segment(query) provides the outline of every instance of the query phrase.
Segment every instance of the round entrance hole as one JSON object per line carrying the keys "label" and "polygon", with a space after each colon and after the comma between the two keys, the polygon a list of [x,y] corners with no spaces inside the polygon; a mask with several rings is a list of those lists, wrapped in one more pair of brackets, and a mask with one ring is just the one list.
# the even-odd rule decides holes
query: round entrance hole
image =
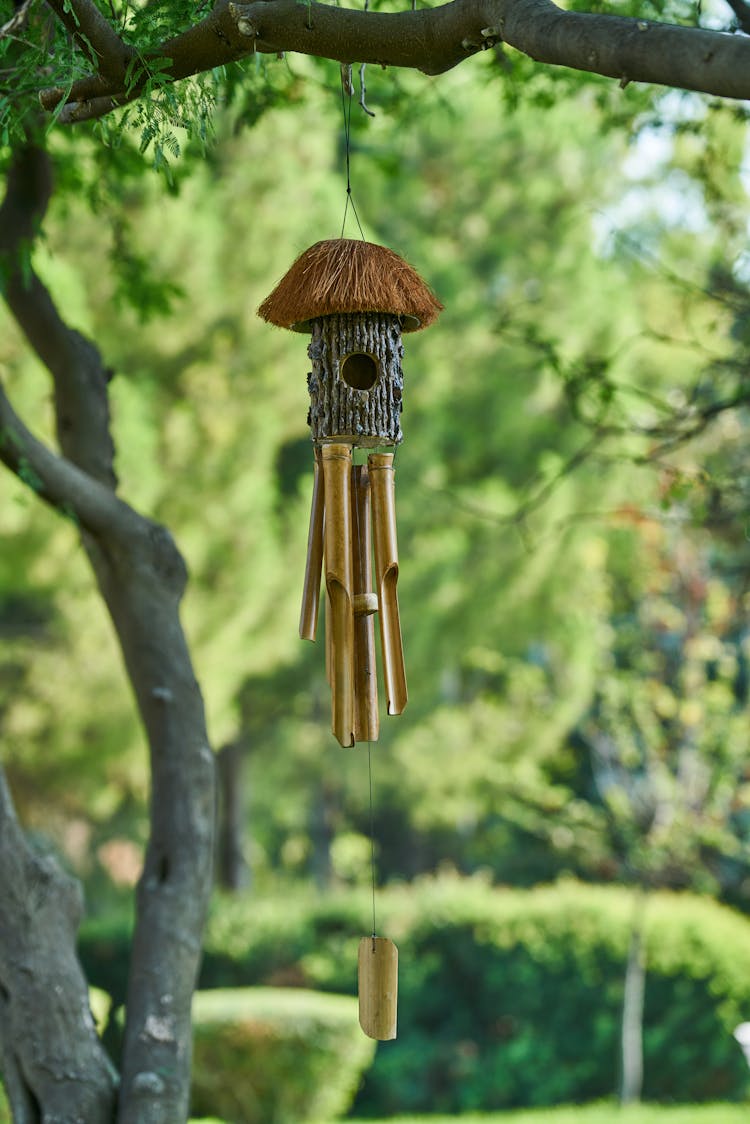
{"label": "round entrance hole", "polygon": [[363,391],[371,390],[375,384],[378,374],[378,362],[373,356],[367,353],[354,352],[346,356],[341,363],[340,372],[342,379],[350,388]]}

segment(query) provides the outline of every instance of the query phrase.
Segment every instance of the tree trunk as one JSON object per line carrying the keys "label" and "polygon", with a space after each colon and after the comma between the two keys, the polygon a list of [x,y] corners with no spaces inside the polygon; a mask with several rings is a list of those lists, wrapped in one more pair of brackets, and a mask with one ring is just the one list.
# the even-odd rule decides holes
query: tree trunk
{"label": "tree trunk", "polygon": [[115,1098],[115,1074],[100,1044],[89,1007],[87,986],[75,953],[76,934],[83,910],[80,886],[50,858],[35,854],[27,844],[17,820],[3,772],[0,768],[0,983],[0,1065],[15,1124],[78,1122],[92,1124],[111,1120]]}
{"label": "tree trunk", "polygon": [[[214,760],[207,738],[202,700],[179,619],[179,607],[187,579],[186,566],[168,530],[144,518],[116,497],[107,390],[111,376],[94,345],[64,324],[28,260],[20,266],[46,206],[50,188],[49,163],[45,153],[31,144],[16,153],[0,213],[0,257],[4,258],[7,304],[32,347],[53,376],[58,437],[62,458],[41,444],[20,421],[0,388],[0,458],[47,502],[75,522],[114,626],[149,744],[152,784],[150,807],[151,832],[137,895],[117,1124],[176,1124],[187,1119],[191,1052],[191,1000],[199,964],[202,932],[212,880],[214,811]],[[17,1122],[112,1124],[106,1106],[87,1108],[84,1091],[93,1083],[94,1062],[64,1070],[72,1087],[77,1084],[81,1093],[76,1109],[61,1115],[48,1087],[38,1075],[54,1071],[55,1047],[45,1022],[35,1033],[13,1042],[23,1056],[4,1063],[12,1096],[17,1073],[25,1076],[28,1106],[19,1098],[14,1106]],[[11,982],[2,984],[12,998],[14,987],[30,987],[37,996],[51,969],[47,947],[32,945],[29,959],[13,959],[13,931],[0,927],[0,962],[10,966]],[[50,875],[44,918],[49,933],[61,933],[73,958],[74,932],[69,896]],[[0,884],[22,894],[21,871],[11,860],[16,848],[0,856]],[[81,1001],[69,1008],[80,1021]]]}
{"label": "tree trunk", "polygon": [[646,967],[644,940],[644,918],[646,902],[644,893],[638,890],[635,897],[624,986],[621,1031],[621,1056],[622,1068],[620,1098],[621,1105],[640,1102],[643,1080],[643,1022],[645,991]]}

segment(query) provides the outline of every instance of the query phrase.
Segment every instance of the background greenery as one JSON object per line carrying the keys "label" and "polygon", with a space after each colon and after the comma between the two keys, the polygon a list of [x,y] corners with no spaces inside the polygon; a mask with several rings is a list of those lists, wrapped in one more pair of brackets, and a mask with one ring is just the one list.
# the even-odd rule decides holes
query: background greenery
{"label": "background greenery", "polygon": [[[746,124],[742,110],[693,97],[616,91],[599,82],[531,80],[493,56],[438,80],[368,72],[372,120],[353,110],[352,172],[355,197],[367,236],[392,246],[416,265],[447,306],[436,328],[405,341],[404,444],[397,457],[402,611],[410,704],[373,747],[375,840],[382,921],[403,944],[402,1041],[381,1050],[359,1103],[362,1111],[459,1108],[603,1096],[617,1085],[617,1019],[632,897],[629,888],[595,908],[573,882],[520,899],[491,886],[531,887],[570,875],[590,882],[700,890],[682,927],[677,906],[654,906],[648,951],[646,1092],[673,1099],[744,1095],[747,1069],[728,1032],[747,1012],[748,947],[741,921],[714,910],[712,896],[745,912],[748,899],[748,485],[746,468],[748,309]],[[37,262],[69,321],[98,340],[115,373],[112,391],[122,493],[173,530],[192,570],[184,612],[216,747],[233,742],[242,752],[245,888],[238,906],[218,898],[206,955],[206,986],[282,983],[351,991],[355,934],[368,931],[369,817],[366,753],[341,751],[330,737],[322,649],[295,639],[311,479],[304,338],[261,325],[253,311],[301,248],[340,231],[345,196],[337,68],[292,59],[250,66],[216,116],[217,143],[202,154],[187,144],[168,181],[143,176],[135,131],[102,148],[87,131],[53,140],[60,185]],[[8,475],[0,478],[0,734],[9,778],[27,826],[85,880],[90,921],[81,944],[94,978],[121,1002],[128,901],[144,844],[147,777],[142,741],[106,622],[70,526],[58,520]],[[8,318],[0,319],[0,370],[16,405],[38,433],[51,436],[46,382]],[[516,1007],[498,1032],[491,1003],[512,992]],[[452,873],[417,892],[410,880],[439,871]],[[580,1067],[558,1062],[566,1048],[579,1050]],[[671,1035],[687,1025],[692,1037],[677,1049]]]}
{"label": "background greenery", "polygon": [[[614,886],[602,887],[567,881],[531,891],[492,888],[485,876],[466,879],[446,875],[384,890],[379,899],[379,921],[399,947],[399,1033],[397,1041],[381,1044],[354,1103],[357,1115],[387,1115],[408,1111],[469,1111],[592,1100],[616,1088],[624,968],[634,907],[632,894]],[[647,903],[645,932],[649,978],[644,1020],[645,1096],[650,1099],[701,1101],[744,1099],[750,1089],[750,1072],[732,1034],[750,1005],[747,962],[750,922],[727,908],[695,895],[659,891]],[[270,984],[355,993],[358,938],[368,928],[368,894],[339,893],[330,895],[245,901],[217,900],[209,925],[201,981],[201,1003],[216,994],[217,1023],[223,1020],[227,989]],[[127,959],[129,933],[125,927],[99,921],[85,928],[80,949],[89,978],[123,1002],[122,965]],[[220,1071],[231,1091],[255,1080],[255,1065],[227,1059]],[[212,1036],[199,1008],[199,1041]],[[236,1018],[226,1016],[226,1033],[237,1038]],[[290,1018],[273,993],[281,1021]],[[218,1045],[210,1071],[218,1072]],[[345,1039],[351,1065],[357,1060]]]}

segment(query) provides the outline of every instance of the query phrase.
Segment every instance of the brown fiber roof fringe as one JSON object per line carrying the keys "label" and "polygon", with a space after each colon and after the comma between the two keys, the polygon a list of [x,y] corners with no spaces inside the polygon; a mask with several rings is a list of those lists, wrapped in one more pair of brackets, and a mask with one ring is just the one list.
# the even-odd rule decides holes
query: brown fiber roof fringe
{"label": "brown fiber roof fringe", "polygon": [[318,242],[300,255],[273,291],[259,307],[258,313],[264,320],[281,327],[305,331],[311,319],[339,313],[374,312],[391,313],[405,318],[403,331],[413,331],[426,327],[434,321],[443,307],[414,269],[398,255],[389,249],[372,243],[351,239],[331,239]]}

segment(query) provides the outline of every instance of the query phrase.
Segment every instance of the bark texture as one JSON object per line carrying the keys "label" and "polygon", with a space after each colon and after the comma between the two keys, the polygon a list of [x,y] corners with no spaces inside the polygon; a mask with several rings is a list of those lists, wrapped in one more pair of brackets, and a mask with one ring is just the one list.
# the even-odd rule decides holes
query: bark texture
{"label": "bark texture", "polygon": [[[23,424],[0,387],[0,459],[32,486],[39,496],[75,522],[114,626],[149,744],[152,781],[151,832],[138,890],[119,1101],[115,1117],[105,1104],[82,1108],[85,1085],[80,1065],[69,1064],[68,1109],[61,1114],[35,1075],[52,1064],[46,1023],[34,1037],[20,1043],[24,1055],[10,1064],[12,1097],[16,1071],[26,1079],[14,1102],[14,1112],[22,1122],[84,1121],[91,1124],[176,1124],[187,1119],[191,1044],[190,1005],[199,963],[202,931],[212,879],[214,804],[214,762],[207,738],[202,701],[178,614],[187,576],[185,564],[168,530],[135,512],[116,496],[107,391],[111,375],[94,345],[62,322],[48,293],[28,261],[19,264],[46,206],[51,183],[47,156],[30,144],[14,161],[0,215],[0,253],[3,259],[7,304],[33,349],[52,374],[60,456],[38,441]],[[31,994],[48,971],[45,948],[22,966],[12,959],[11,935],[0,927],[0,962],[11,965],[9,990]],[[69,895],[57,893],[44,904],[49,932],[61,931],[68,942],[67,955],[73,956]],[[20,864],[0,850],[0,886],[18,883]],[[79,1012],[86,997],[70,1008]],[[61,921],[51,922],[53,908]]]}
{"label": "bark texture", "polygon": [[116,1093],[115,1075],[101,1047],[89,1007],[87,986],[75,954],[76,934],[83,910],[80,887],[50,859],[36,854],[30,848],[17,821],[3,772],[0,768],[0,1067],[16,1124],[90,1124],[111,1120]]}
{"label": "bark texture", "polygon": [[253,54],[292,51],[348,63],[366,63],[413,68],[432,75],[442,73],[482,50],[503,43],[544,64],[567,67],[613,78],[621,83],[646,82],[736,99],[750,99],[750,38],[743,35],[605,14],[565,11],[550,0],[454,0],[434,8],[388,13],[349,9],[323,3],[292,0],[256,0],[245,4],[219,0],[204,19],[141,56],[141,67],[124,78],[131,51],[100,15],[91,13],[91,0],[46,0],[70,30],[89,26],[95,39],[85,38],[82,50],[93,71],[69,86],[44,89],[40,99],[45,110],[60,110],[58,120],[67,124],[98,117],[140,96],[149,78],[149,59],[170,60],[161,74],[174,81]]}
{"label": "bark texture", "polygon": [[[335,439],[351,439],[359,446],[399,443],[402,439],[400,420],[403,387],[401,330],[398,317],[379,313],[358,313],[322,317],[312,322],[312,339],[307,351],[313,366],[307,380],[311,403],[308,419],[313,442]],[[342,361],[351,353],[362,353],[376,359],[378,368],[376,381],[370,390],[353,389],[341,376]]]}

